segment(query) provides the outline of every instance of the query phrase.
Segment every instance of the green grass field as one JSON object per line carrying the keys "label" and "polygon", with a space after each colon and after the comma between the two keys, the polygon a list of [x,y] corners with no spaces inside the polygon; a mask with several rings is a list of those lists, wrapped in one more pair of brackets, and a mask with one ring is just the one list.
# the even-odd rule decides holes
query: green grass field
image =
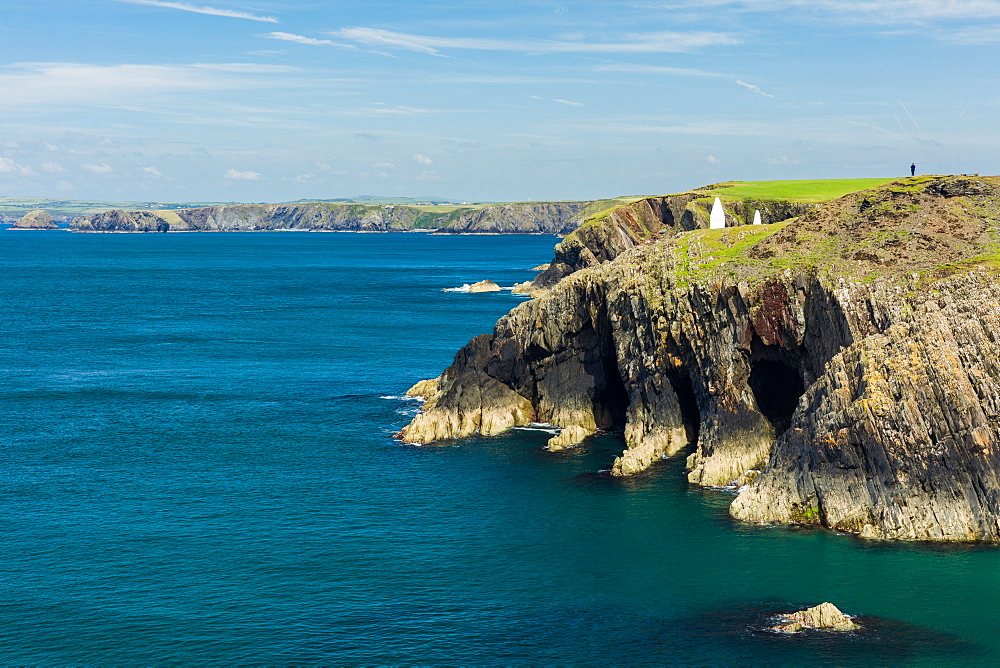
{"label": "green grass field", "polygon": [[798,202],[825,202],[855,192],[880,186],[903,177],[877,178],[806,180],[761,181],[752,182],[734,181],[710,185],[693,191],[712,197],[716,196],[729,199],[749,199],[782,200]]}

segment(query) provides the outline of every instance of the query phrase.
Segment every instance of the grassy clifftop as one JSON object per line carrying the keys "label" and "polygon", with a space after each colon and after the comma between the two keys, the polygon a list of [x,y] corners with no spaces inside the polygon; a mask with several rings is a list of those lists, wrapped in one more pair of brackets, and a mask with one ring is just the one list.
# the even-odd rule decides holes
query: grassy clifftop
{"label": "grassy clifftop", "polygon": [[691,281],[720,280],[760,280],[789,268],[796,271],[820,271],[845,278],[869,281],[918,276],[930,282],[979,266],[1000,270],[1000,177],[958,177],[930,176],[900,179],[835,199],[791,220],[760,226],[739,225],[722,229],[697,229],[663,241],[667,251],[661,258],[683,286]]}
{"label": "grassy clifftop", "polygon": [[835,199],[854,192],[878,187],[895,180],[894,178],[859,178],[851,179],[799,180],[755,181],[732,181],[709,185],[691,191],[712,198],[718,196],[724,200],[743,199],[768,199],[810,203],[819,203]]}

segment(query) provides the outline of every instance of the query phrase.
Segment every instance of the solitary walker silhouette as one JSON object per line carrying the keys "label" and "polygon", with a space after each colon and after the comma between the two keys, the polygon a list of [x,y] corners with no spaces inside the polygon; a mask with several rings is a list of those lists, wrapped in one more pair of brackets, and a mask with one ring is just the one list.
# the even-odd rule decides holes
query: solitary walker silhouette
{"label": "solitary walker silhouette", "polygon": [[911,176],[914,176],[915,174],[915,163],[911,163],[910,169],[911,171]]}

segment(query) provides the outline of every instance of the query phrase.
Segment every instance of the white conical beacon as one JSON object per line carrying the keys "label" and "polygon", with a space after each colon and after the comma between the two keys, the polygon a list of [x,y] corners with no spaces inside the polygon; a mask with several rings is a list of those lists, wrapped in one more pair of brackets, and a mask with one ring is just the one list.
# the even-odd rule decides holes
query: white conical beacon
{"label": "white conical beacon", "polygon": [[724,210],[720,199],[716,197],[713,204],[710,215],[710,229],[720,229],[726,227]]}

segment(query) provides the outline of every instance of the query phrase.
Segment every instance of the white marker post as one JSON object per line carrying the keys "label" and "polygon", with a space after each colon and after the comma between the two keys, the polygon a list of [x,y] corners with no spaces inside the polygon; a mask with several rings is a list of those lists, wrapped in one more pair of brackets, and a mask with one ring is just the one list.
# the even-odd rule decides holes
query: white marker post
{"label": "white marker post", "polygon": [[716,197],[713,204],[710,215],[710,229],[720,229],[726,227],[724,210],[720,199]]}
{"label": "white marker post", "polygon": [[753,221],[752,225],[762,225],[762,221],[760,211],[756,209],[754,214]]}

